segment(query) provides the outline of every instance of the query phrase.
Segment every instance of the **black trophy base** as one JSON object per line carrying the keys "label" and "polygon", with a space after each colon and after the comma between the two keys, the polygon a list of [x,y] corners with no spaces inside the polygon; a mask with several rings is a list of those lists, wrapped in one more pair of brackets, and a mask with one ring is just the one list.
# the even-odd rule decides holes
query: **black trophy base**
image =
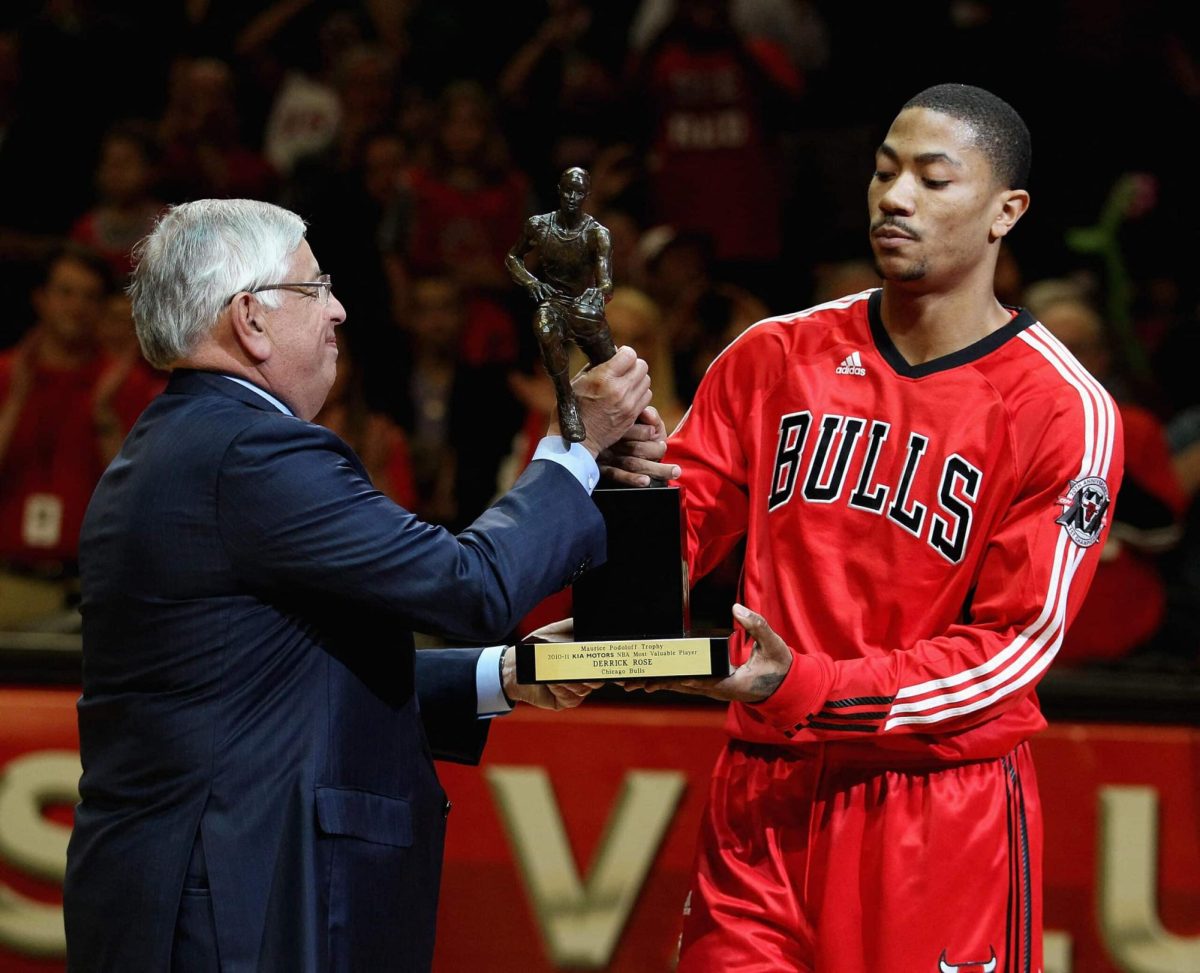
{"label": "black trophy base", "polygon": [[682,552],[681,496],[678,486],[650,488],[600,488],[593,492],[593,499],[605,520],[607,533],[607,562],[585,573],[573,585],[574,636],[581,641],[597,641],[676,638],[690,632],[689,593],[686,564]]}

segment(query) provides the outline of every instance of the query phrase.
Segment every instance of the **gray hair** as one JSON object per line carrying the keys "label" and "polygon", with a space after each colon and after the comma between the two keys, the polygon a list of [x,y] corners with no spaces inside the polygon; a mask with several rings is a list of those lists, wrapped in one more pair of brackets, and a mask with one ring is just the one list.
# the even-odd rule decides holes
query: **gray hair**
{"label": "gray hair", "polygon": [[[136,266],[129,289],[136,332],[143,355],[155,367],[164,368],[189,355],[213,326],[233,294],[280,280],[287,271],[290,259],[305,237],[305,222],[296,214],[266,202],[242,199],[204,199],[173,206],[159,218],[152,232],[135,247]],[[269,307],[279,306],[278,292],[263,290],[258,299]]]}

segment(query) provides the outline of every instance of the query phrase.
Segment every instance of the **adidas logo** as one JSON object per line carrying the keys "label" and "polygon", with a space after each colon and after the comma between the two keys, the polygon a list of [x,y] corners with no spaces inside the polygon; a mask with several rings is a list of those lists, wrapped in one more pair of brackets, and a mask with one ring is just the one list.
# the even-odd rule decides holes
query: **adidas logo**
{"label": "adidas logo", "polygon": [[839,366],[835,369],[835,373],[841,375],[849,375],[864,376],[867,374],[865,369],[862,364],[859,351],[855,351],[844,359]]}

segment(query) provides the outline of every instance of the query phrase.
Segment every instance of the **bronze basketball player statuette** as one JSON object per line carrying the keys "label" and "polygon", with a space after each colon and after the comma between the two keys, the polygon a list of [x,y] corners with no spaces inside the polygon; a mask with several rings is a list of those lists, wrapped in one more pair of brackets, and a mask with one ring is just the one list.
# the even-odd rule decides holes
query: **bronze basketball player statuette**
{"label": "bronze basketball player statuette", "polygon": [[[529,217],[521,236],[509,252],[505,262],[513,281],[524,287],[537,303],[535,326],[544,366],[555,386],[561,436],[565,443],[584,441],[585,432],[568,374],[568,341],[573,341],[595,366],[614,356],[615,348],[603,309],[613,289],[611,274],[611,242],[608,230],[581,209],[590,189],[590,176],[584,168],[572,167],[563,172],[558,185],[560,204],[558,211]],[[524,264],[525,255],[537,250],[540,278],[532,274]]]}

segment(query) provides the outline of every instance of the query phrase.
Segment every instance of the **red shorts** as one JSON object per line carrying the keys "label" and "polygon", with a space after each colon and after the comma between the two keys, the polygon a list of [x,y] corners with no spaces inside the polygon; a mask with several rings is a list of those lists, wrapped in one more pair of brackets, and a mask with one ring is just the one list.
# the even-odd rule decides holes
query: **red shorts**
{"label": "red shorts", "polygon": [[912,771],[882,770],[831,761],[823,748],[797,752],[731,741],[717,762],[702,827],[695,872],[685,911],[679,973],[729,971],[771,973],[1042,973],[1041,813],[1029,744],[1000,759]]}

